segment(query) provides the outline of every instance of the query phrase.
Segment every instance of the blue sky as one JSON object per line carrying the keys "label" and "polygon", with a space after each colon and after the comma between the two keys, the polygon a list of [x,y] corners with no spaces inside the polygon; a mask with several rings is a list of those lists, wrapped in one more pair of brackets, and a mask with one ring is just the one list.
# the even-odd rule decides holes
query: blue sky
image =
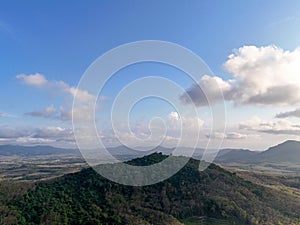
{"label": "blue sky", "polygon": [[[214,139],[225,137],[223,147],[239,147],[255,149],[262,149],[288,139],[298,139],[300,132],[298,128],[298,98],[289,99],[289,95],[284,92],[280,84],[270,85],[285,76],[292,81],[284,85],[299,84],[300,80],[293,75],[297,73],[299,68],[292,63],[286,65],[285,62],[299,59],[297,49],[300,44],[300,2],[296,0],[292,1],[215,1],[203,1],[198,1],[25,1],[0,1],[0,70],[2,98],[0,100],[0,144],[12,143],[23,144],[47,144],[63,146],[73,146],[71,131],[72,125],[67,115],[62,116],[63,112],[67,113],[72,104],[72,87],[76,87],[81,77],[89,65],[97,58],[109,50],[125,43],[143,40],[162,40],[176,43],[191,50],[202,58],[217,77],[230,86],[225,91],[227,118],[227,130],[224,136],[219,133],[208,135],[208,110],[204,107],[199,107],[199,118],[204,121],[202,139],[198,146],[205,145],[208,136]],[[192,82],[182,72],[164,65],[145,63],[119,71],[102,93],[105,98],[100,104],[98,115],[99,125],[108,144],[113,144],[114,137],[107,122],[114,97],[123,86],[131,81],[147,75],[159,75],[178,83],[183,89],[192,88]],[[167,123],[174,108],[167,104],[152,99],[140,103],[132,112],[134,130],[140,135],[152,116],[162,116]],[[251,72],[243,70],[244,60],[253,59],[257,59],[258,68],[255,74],[263,79],[262,84],[255,93],[242,93],[241,89],[261,84],[244,76],[251,76]],[[270,69],[259,63],[262,58],[269,58],[280,72],[276,75],[265,75]],[[25,77],[39,73],[49,83],[41,85],[33,85]],[[229,62],[226,69],[224,63],[228,62],[231,53],[244,46],[253,46],[257,49],[246,48],[235,51],[235,61]],[[185,114],[182,118],[193,123],[194,119]],[[267,94],[267,90],[280,94],[272,96]],[[182,103],[183,108],[191,107],[190,103]],[[66,139],[56,140],[65,135]],[[272,45],[274,49],[264,49]],[[234,85],[228,80],[234,80]],[[183,93],[173,93],[178,96]],[[286,76],[285,73],[293,74]]]}

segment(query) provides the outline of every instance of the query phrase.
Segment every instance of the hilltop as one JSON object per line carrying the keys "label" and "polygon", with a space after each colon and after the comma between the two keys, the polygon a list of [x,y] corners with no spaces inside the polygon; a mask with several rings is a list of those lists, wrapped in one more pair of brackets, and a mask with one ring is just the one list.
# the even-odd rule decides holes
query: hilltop
{"label": "hilltop", "polygon": [[[296,195],[271,188],[248,181],[212,163],[203,173],[198,171],[199,160],[191,159],[186,166],[168,180],[150,186],[136,187],[120,185],[103,178],[90,168],[45,182],[38,182],[33,189],[21,197],[6,203],[10,209],[14,209],[20,224],[144,224],[211,224],[212,220],[217,224],[294,224],[299,221],[300,209],[300,198]],[[129,164],[140,165],[146,165],[161,161],[168,156],[162,154],[154,153],[147,156],[130,161]]]}

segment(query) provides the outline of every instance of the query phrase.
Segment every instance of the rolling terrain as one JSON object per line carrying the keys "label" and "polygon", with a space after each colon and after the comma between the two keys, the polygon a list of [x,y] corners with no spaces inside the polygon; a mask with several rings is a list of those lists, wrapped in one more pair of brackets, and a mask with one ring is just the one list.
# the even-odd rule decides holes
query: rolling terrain
{"label": "rolling terrain", "polygon": [[[29,180],[40,180],[60,176],[72,172],[78,171],[87,166],[78,149],[70,149],[56,148],[49,146],[24,146],[4,145],[0,147],[0,179]],[[221,149],[213,162],[229,169],[257,172],[270,174],[292,176],[300,176],[300,142],[294,141],[287,141],[283,143],[261,152],[242,149]],[[160,152],[167,155],[171,154],[173,149],[160,146],[155,148],[150,151],[138,151],[130,149],[124,146],[116,147],[107,149],[111,154],[121,161],[126,161],[145,156],[155,152]],[[200,148],[196,148],[193,157],[201,160],[204,150]],[[181,152],[191,149],[181,148]],[[105,157],[102,163],[106,162]]]}
{"label": "rolling terrain", "polygon": [[[299,180],[292,178],[284,183],[283,178],[277,178],[276,185],[268,184],[264,181],[269,179],[242,174],[228,171],[212,163],[203,173],[198,171],[199,160],[191,159],[187,165],[175,175],[163,182],[148,186],[135,187],[120,185],[103,178],[91,169],[83,169],[82,171],[46,181],[34,183],[25,191],[21,189],[21,195],[8,194],[7,183],[1,185],[2,201],[5,205],[0,208],[6,213],[2,213],[1,222],[7,224],[176,224],[261,224],[299,224],[300,206],[300,197],[297,191],[300,184]],[[161,161],[168,156],[162,154],[154,153],[147,156],[133,160],[127,163],[135,165],[149,165]],[[286,189],[281,191],[280,187]]]}

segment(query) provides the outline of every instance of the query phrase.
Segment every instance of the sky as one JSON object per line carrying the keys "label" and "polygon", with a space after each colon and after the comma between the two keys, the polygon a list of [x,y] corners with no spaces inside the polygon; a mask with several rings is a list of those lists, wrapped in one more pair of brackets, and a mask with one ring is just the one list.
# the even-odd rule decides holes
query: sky
{"label": "sky", "polygon": [[[133,146],[151,146],[158,144],[173,146],[180,140],[182,145],[189,146],[193,143],[194,134],[199,131],[198,147],[205,147],[209,141],[218,143],[222,141],[222,148],[242,148],[256,150],[262,150],[287,140],[299,140],[300,128],[300,2],[296,0],[284,1],[271,0],[261,1],[256,0],[244,1],[231,0],[151,1],[27,1],[0,1],[0,88],[1,92],[0,105],[0,144],[35,145],[39,144],[63,147],[76,147],[73,133],[72,116],[72,104],[75,96],[79,97],[86,106],[91,106],[95,102],[96,125],[99,137],[106,146],[116,146],[122,144]],[[88,68],[96,59],[112,49],[124,44],[143,40],[158,40],[175,43],[190,50],[200,57],[211,70],[212,74],[205,74],[195,83],[182,71],[169,65],[151,62],[138,63],[122,69],[114,74],[97,96],[77,86]],[[225,105],[225,122],[226,130],[221,129],[211,132],[212,116],[202,91],[197,84],[205,88],[212,99],[211,105]],[[122,91],[131,84],[139,84],[138,80],[148,76],[157,76],[176,83],[182,90],[173,92],[161,83],[141,83],[133,89],[131,93],[122,93],[123,103],[114,104]],[[136,98],[146,89],[155,87],[169,98],[164,100],[153,97],[143,99],[130,108],[124,103],[125,99],[129,100],[132,93]],[[89,117],[89,109],[83,107],[73,109],[76,120],[86,122]],[[185,132],[183,136],[180,132],[183,123]],[[222,91],[223,99],[215,93]],[[114,116],[111,121],[112,111]]]}

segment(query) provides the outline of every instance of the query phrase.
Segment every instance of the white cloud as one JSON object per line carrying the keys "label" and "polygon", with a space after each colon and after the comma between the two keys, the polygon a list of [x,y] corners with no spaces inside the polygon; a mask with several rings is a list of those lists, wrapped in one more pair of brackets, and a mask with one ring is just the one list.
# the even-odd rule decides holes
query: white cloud
{"label": "white cloud", "polygon": [[179,114],[176,112],[171,112],[168,116],[169,120],[174,121],[178,121],[179,119]]}
{"label": "white cloud", "polygon": [[224,65],[228,72],[232,73],[236,79],[236,85],[233,90],[233,94],[232,99],[236,102],[250,104],[275,105],[288,105],[300,102],[300,63],[300,47],[291,52],[282,49],[275,46],[258,47],[252,46],[245,46],[236,50],[234,54],[230,55],[228,60]]}
{"label": "white cloud", "polygon": [[26,84],[29,85],[37,87],[42,87],[46,86],[48,82],[44,76],[38,73],[29,75],[21,74],[16,76],[16,77]]}
{"label": "white cloud", "polygon": [[[199,81],[199,85],[211,96],[214,101],[220,101],[222,98],[214,96],[217,88],[216,83],[222,91],[225,99],[233,101],[236,104],[246,104],[280,106],[288,106],[300,103],[300,48],[297,48],[293,51],[286,51],[275,46],[258,47],[254,46],[245,46],[238,49],[232,54],[228,58],[224,65],[225,69],[234,76],[234,79],[226,81],[220,78],[205,76]],[[203,93],[198,86],[194,85],[183,94],[180,98],[183,103],[191,103],[187,96],[188,94],[196,106],[202,106],[207,104]]]}
{"label": "white cloud", "polygon": [[207,138],[218,139],[245,139],[249,137],[249,135],[236,132],[231,132],[225,133],[219,132],[215,132],[211,134],[207,134],[206,136]]}
{"label": "white cloud", "polygon": [[12,143],[14,144],[29,145],[40,145],[47,144],[51,144],[55,141],[51,140],[42,138],[23,137],[22,137],[15,139],[16,140]]}
{"label": "white cloud", "polygon": [[56,110],[54,106],[52,105],[48,107],[47,107],[43,110],[38,110],[31,112],[26,113],[24,114],[32,116],[37,117],[52,117],[56,114]]}
{"label": "white cloud", "polygon": [[[68,118],[69,115],[69,119],[73,118],[75,122],[76,121],[84,121],[93,122],[94,120],[94,116],[93,118],[94,112],[94,104],[90,103],[91,104],[82,104],[75,106],[71,109],[67,111],[65,111],[61,110],[61,118]],[[97,110],[97,107],[96,108]]]}
{"label": "white cloud", "polygon": [[60,114],[59,118],[62,120],[71,120],[72,118],[72,110],[68,109],[65,109],[65,108],[61,106],[60,109]]}
{"label": "white cloud", "polygon": [[18,129],[14,127],[8,126],[1,126],[0,129],[0,138],[17,138],[25,136],[29,136],[31,134],[29,130],[27,129],[21,128],[23,129]]}
{"label": "white cloud", "polygon": [[181,129],[188,129],[192,131],[194,130],[194,131],[201,128],[204,124],[204,121],[201,119],[197,117],[190,117],[181,115],[181,116],[176,112],[170,112],[168,116],[167,124],[167,128],[171,130],[175,130],[179,131]]}
{"label": "white cloud", "polygon": [[26,75],[24,74],[17,75],[16,77],[22,81],[27,85],[37,87],[42,87],[50,89],[48,90],[56,91],[60,92],[60,93],[68,95],[68,97],[77,97],[78,101],[82,102],[93,101],[95,100],[95,96],[91,95],[87,91],[78,89],[74,87],[69,86],[68,84],[62,81],[50,81],[45,78],[45,76],[37,73],[37,74]]}
{"label": "white cloud", "polygon": [[213,132],[215,133],[207,134],[206,135],[207,138],[216,139],[224,139],[226,135],[224,134],[226,133],[218,132]]}
{"label": "white cloud", "polygon": [[257,117],[254,117],[253,119],[239,123],[239,129],[241,130],[254,131],[272,134],[276,134],[295,135],[300,135],[300,125],[292,123],[292,122],[286,119],[278,119],[274,121],[266,121],[261,119]]}
{"label": "white cloud", "polygon": [[248,135],[236,132],[231,132],[227,133],[225,138],[228,139],[244,139],[248,137]]}
{"label": "white cloud", "polygon": [[75,145],[75,142],[73,132],[71,128],[55,127],[54,126],[38,128],[31,128],[4,126],[0,126],[0,143],[5,144],[36,144],[59,143],[63,146]]}
{"label": "white cloud", "polygon": [[150,147],[161,145],[176,146],[179,142],[183,146],[187,146],[194,145],[195,140],[198,136],[198,132],[202,132],[204,121],[197,117],[191,117],[179,115],[176,111],[172,111],[163,118],[159,118],[155,117],[151,120],[147,121],[136,121],[128,124],[125,122],[121,122],[115,123],[114,129],[104,129],[100,125],[98,131],[100,131],[99,135],[104,143],[110,145],[119,145],[124,144],[128,146],[134,147],[139,146],[152,146]]}
{"label": "white cloud", "polygon": [[[75,97],[77,101],[77,107],[73,109],[73,115],[75,119],[80,120],[87,120],[91,121],[91,116],[86,115],[91,115],[95,105],[97,110],[99,108],[97,104],[95,104],[96,100],[96,96],[92,95],[87,91],[83,90],[73,87],[62,81],[50,81],[45,78],[45,76],[37,73],[38,74],[33,74],[29,75],[21,74],[16,76],[17,78],[27,85],[40,88],[42,87],[51,92],[53,92],[56,94],[61,94],[65,98],[67,98],[66,102],[72,102]],[[63,120],[72,120],[72,110],[70,104],[64,106],[60,106],[60,113],[57,115],[54,106],[49,107],[43,110],[38,110],[31,112],[25,114],[35,116],[46,117],[50,117]],[[108,98],[104,96],[100,96],[97,103],[99,103],[99,101],[103,101]]]}
{"label": "white cloud", "polygon": [[94,96],[90,94],[86,91],[82,90],[72,87],[66,87],[64,91],[67,93],[68,93],[73,97],[75,97],[76,95],[77,100],[81,102],[94,102],[95,100],[95,96]]}
{"label": "white cloud", "polygon": [[208,75],[204,75],[199,82],[188,89],[180,96],[180,100],[185,104],[193,103],[197,106],[203,106],[208,105],[208,100],[210,104],[216,103],[215,102],[224,100],[224,96],[226,98],[226,94],[232,89],[231,82],[232,81],[225,81],[220,78],[216,76],[212,77]]}

